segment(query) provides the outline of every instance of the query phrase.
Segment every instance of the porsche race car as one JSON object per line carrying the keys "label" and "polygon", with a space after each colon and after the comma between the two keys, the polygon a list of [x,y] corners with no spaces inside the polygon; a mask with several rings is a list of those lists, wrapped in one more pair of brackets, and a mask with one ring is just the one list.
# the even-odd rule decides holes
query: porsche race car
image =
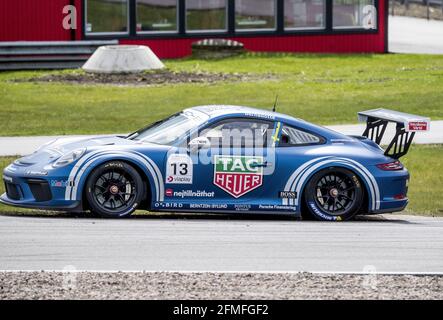
{"label": "porsche race car", "polygon": [[[398,159],[407,153],[416,132],[429,130],[430,122],[427,118],[384,109],[359,112],[359,120],[366,122],[366,129],[361,136],[348,136],[302,120],[271,111],[239,106],[200,106],[184,110],[126,136],[100,136],[92,138],[61,138],[44,145],[31,155],[18,159],[4,169],[3,176],[7,191],[0,197],[2,203],[14,206],[47,210],[88,211],[103,217],[119,218],[128,217],[136,210],[179,212],[244,213],[287,214],[298,217],[313,217],[319,220],[334,221],[349,220],[359,214],[372,214],[401,211],[406,207],[409,173]],[[389,123],[396,126],[394,135],[385,149],[380,146]]]}

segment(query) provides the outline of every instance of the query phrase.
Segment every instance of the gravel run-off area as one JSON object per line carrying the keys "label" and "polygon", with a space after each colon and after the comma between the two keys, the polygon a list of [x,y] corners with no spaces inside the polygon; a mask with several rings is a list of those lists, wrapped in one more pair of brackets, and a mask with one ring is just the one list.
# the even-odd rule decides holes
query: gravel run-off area
{"label": "gravel run-off area", "polygon": [[151,299],[264,299],[268,300],[279,299],[443,299],[443,275],[391,275],[369,274],[323,274],[301,273],[197,273],[113,272],[0,272],[0,300],[30,299]]}
{"label": "gravel run-off area", "polygon": [[160,70],[153,72],[121,74],[97,74],[81,72],[77,72],[56,74],[50,74],[38,77],[27,79],[15,79],[14,82],[55,82],[81,84],[99,84],[122,85],[134,85],[138,86],[157,85],[170,84],[193,83],[198,83],[211,84],[219,82],[240,82],[251,81],[272,80],[277,78],[270,74],[266,75],[214,73],[200,72],[176,72],[168,70]]}

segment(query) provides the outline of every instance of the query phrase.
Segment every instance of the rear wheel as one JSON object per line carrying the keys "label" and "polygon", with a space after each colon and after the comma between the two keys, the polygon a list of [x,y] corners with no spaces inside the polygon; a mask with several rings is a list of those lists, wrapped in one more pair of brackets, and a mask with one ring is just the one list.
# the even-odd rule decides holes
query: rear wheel
{"label": "rear wheel", "polygon": [[86,197],[93,213],[105,218],[121,218],[130,216],[138,207],[144,197],[144,188],[142,179],[136,170],[127,163],[118,161],[112,161],[104,164],[96,168],[89,177],[86,183]]}
{"label": "rear wheel", "polygon": [[364,194],[360,180],[354,173],[349,170],[342,168],[330,168],[320,171],[313,176],[308,183],[305,189],[304,198],[307,209],[312,216],[319,220],[328,221],[335,221],[350,220],[357,214],[363,203]]}

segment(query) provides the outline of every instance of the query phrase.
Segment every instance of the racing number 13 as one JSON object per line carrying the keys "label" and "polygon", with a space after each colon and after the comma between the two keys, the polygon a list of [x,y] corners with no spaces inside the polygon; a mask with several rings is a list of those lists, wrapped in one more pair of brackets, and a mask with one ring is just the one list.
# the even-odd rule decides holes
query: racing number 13
{"label": "racing number 13", "polygon": [[167,176],[166,181],[167,183],[182,184],[192,184],[193,180],[193,163],[190,157],[186,155],[176,154],[177,155],[172,155],[168,157],[166,174]]}
{"label": "racing number 13", "polygon": [[178,172],[181,175],[187,175],[188,173],[188,164],[186,163],[182,163],[178,164],[176,163],[172,163],[171,165],[173,168],[173,174],[176,175],[177,175]]}

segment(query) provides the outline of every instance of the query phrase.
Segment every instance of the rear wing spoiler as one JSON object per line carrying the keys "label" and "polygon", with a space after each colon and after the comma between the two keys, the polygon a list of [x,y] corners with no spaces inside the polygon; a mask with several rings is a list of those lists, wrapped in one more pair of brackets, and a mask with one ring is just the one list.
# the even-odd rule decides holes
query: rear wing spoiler
{"label": "rear wing spoiler", "polygon": [[394,136],[385,151],[385,155],[397,159],[405,155],[408,151],[416,132],[430,131],[430,118],[405,113],[381,108],[359,112],[358,115],[359,122],[366,122],[366,129],[362,135],[380,145],[387,128],[388,123],[396,123],[396,131]]}

